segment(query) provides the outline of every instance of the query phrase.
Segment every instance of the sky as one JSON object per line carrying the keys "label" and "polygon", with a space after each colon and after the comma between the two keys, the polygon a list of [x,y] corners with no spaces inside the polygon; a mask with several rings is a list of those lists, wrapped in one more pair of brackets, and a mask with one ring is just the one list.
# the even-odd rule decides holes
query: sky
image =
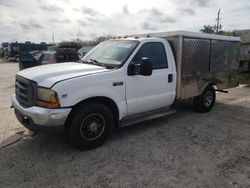
{"label": "sky", "polygon": [[124,1],[118,0],[38,0],[0,0],[0,42],[12,42],[16,41],[23,42],[27,41],[38,42],[52,42],[52,38],[57,42],[73,40],[78,38],[82,40],[91,40],[99,36],[112,35],[120,35],[144,33],[161,32],[179,30],[183,30],[199,32],[203,25],[215,25],[218,9],[221,8],[221,23],[224,30],[229,30],[250,29],[250,0],[155,0],[141,0],[143,1],[129,0]]}

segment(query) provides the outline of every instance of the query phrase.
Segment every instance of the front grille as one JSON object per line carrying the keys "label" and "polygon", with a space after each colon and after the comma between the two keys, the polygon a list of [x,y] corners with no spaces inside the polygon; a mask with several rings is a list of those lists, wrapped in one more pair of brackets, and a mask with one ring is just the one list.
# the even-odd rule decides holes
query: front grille
{"label": "front grille", "polygon": [[32,81],[22,77],[18,75],[16,77],[15,89],[16,91],[16,97],[20,104],[24,107],[29,107],[34,106],[35,102],[36,94],[36,89],[37,85],[36,83]]}

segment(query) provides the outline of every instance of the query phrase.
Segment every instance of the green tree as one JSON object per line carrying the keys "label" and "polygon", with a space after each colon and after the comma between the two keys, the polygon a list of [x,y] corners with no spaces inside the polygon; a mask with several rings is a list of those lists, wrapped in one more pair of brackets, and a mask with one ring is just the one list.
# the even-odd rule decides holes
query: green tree
{"label": "green tree", "polygon": [[233,36],[233,32],[231,31],[225,31],[221,30],[217,33],[216,34],[228,36]]}
{"label": "green tree", "polygon": [[226,31],[220,30],[217,32],[215,32],[215,27],[214,27],[210,25],[205,25],[202,27],[204,28],[199,31],[203,33],[216,34],[221,35],[232,36],[233,35],[232,31]]}
{"label": "green tree", "polygon": [[203,29],[200,30],[200,32],[205,33],[214,34],[215,33],[214,28],[213,26],[209,25],[205,25],[204,24]]}

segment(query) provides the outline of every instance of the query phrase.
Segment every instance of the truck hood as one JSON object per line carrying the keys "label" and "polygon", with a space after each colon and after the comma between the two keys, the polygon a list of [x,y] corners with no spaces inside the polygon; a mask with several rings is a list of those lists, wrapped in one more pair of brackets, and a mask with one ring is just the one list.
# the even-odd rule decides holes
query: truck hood
{"label": "truck hood", "polygon": [[75,63],[58,63],[60,64],[56,64],[39,66],[23,70],[17,73],[20,76],[36,82],[39,86],[48,87],[52,87],[55,83],[60,81],[65,80],[76,77],[99,73],[107,71],[111,71],[102,67],[94,65]]}

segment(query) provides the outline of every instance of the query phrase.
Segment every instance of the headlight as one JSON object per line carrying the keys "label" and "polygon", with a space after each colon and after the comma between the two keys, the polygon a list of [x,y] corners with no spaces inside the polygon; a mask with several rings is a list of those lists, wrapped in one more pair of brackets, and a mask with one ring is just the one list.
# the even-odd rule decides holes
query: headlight
{"label": "headlight", "polygon": [[36,102],[37,106],[45,108],[53,109],[61,107],[60,106],[59,101],[57,97],[57,93],[54,91],[47,88],[38,87],[37,94],[37,100]]}

